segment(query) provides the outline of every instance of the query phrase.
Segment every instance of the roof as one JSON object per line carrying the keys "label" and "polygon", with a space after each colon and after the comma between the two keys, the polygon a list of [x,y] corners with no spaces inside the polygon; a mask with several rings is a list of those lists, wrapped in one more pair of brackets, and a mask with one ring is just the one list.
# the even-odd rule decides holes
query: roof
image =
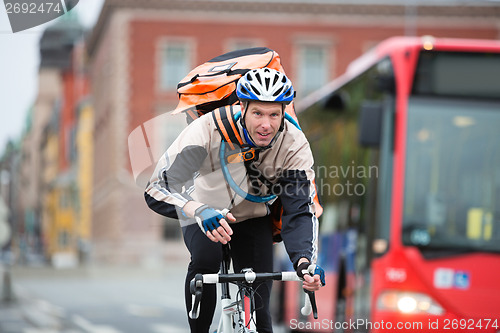
{"label": "roof", "polygon": [[385,57],[396,50],[404,50],[410,48],[432,49],[446,51],[450,50],[459,51],[468,51],[472,50],[480,52],[491,52],[500,53],[500,40],[494,40],[463,39],[447,38],[434,38],[430,36],[425,36],[421,37],[393,37],[385,40],[369,51],[351,62],[344,73],[327,84],[320,89],[307,96],[296,105],[297,113],[301,112],[320,100],[334,93],[366,71]]}
{"label": "roof", "polygon": [[143,9],[184,11],[188,14],[197,13],[211,13],[216,14],[225,13],[266,14],[271,13],[332,16],[345,15],[379,16],[384,17],[390,16],[403,17],[408,14],[408,9],[412,8],[414,14],[420,16],[440,18],[454,17],[458,18],[465,17],[490,18],[496,20],[500,17],[500,0],[480,0],[472,2],[465,0],[417,0],[410,1],[406,0],[270,0],[237,0],[144,0],[140,1],[134,0],[106,0],[102,8],[100,15],[94,28],[88,39],[90,57],[94,52],[111,15],[116,11],[122,9]]}
{"label": "roof", "polygon": [[39,44],[41,59],[40,67],[47,67],[66,68],[69,66],[70,58],[69,53],[70,55],[74,42],[83,37],[84,29],[79,20],[75,11],[70,11],[57,20],[55,24],[50,25],[43,33]]}

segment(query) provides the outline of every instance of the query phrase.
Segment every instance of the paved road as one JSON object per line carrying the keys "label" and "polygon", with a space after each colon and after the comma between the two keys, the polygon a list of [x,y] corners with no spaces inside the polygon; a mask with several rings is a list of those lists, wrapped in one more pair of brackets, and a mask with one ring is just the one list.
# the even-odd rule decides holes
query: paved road
{"label": "paved road", "polygon": [[155,333],[172,332],[187,332],[184,312],[183,291],[183,276],[182,269],[180,265],[173,275],[163,270],[152,270],[128,268],[103,267],[84,270],[80,269],[63,272],[59,272],[52,270],[33,272],[24,272],[14,271],[13,275],[18,291],[47,311],[69,326],[78,328],[85,332],[100,333],[110,332],[123,333],[150,332]]}
{"label": "paved road", "polygon": [[15,267],[11,269],[12,282],[17,301],[9,303],[0,302],[0,332],[5,333],[166,333],[188,332],[186,317],[184,310],[183,282],[188,259],[169,263],[169,268],[161,267],[157,268],[92,266],[61,270],[57,270],[49,267]]}
{"label": "paved road", "polygon": [[[0,287],[0,333],[185,333],[189,332],[184,307],[184,279],[188,261],[187,252],[168,261],[168,268],[164,263],[162,267],[148,268],[136,267],[90,266],[62,270],[49,267],[15,267],[11,269],[12,282],[17,301],[10,303],[1,302],[2,291]],[[282,332],[284,328],[276,327],[275,332]]]}

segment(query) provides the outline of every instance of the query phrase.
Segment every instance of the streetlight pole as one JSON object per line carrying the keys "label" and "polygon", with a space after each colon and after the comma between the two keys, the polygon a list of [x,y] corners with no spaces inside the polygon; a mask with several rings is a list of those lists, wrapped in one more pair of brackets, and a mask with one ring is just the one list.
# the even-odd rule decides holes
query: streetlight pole
{"label": "streetlight pole", "polygon": [[[0,250],[9,243],[12,235],[12,231],[10,226],[8,222],[9,210],[6,204],[3,197],[0,192]],[[15,299],[12,286],[11,277],[10,266],[10,262],[4,262],[3,266],[2,283],[2,290],[1,301],[5,303],[10,303]],[[5,185],[8,190],[10,190],[9,186],[10,184],[10,176],[9,172],[5,170],[1,170],[0,175],[0,180],[2,185]]]}

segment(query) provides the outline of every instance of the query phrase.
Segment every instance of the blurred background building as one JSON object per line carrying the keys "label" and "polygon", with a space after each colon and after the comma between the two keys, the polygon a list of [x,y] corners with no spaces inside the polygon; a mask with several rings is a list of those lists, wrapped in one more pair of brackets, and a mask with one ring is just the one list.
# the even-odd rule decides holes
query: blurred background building
{"label": "blurred background building", "polygon": [[79,264],[89,259],[114,263],[137,263],[154,258],[161,260],[168,255],[165,245],[171,239],[178,243],[180,233],[177,221],[169,221],[149,210],[144,201],[142,184],[134,179],[129,152],[129,134],[152,119],[162,119],[155,124],[154,140],[148,142],[155,155],[161,153],[185,125],[184,118],[161,117],[177,105],[176,85],[192,68],[224,52],[248,47],[265,46],[277,51],[301,98],[319,88],[345,71],[347,64],[384,39],[399,35],[489,39],[500,39],[500,1],[368,1],[314,1],[144,0],[106,0],[94,29],[85,32],[75,16],[68,13],[45,31],[40,41],[41,56],[38,97],[28,114],[24,130],[17,141],[8,143],[0,160],[2,197],[9,208],[8,221],[15,235],[6,247],[21,261],[49,261],[59,267]]}

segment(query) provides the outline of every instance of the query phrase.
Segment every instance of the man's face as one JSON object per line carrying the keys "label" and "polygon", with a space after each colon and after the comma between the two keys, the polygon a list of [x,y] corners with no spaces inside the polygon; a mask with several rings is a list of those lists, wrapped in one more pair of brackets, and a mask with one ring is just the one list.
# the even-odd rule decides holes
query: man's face
{"label": "man's face", "polygon": [[274,137],[277,133],[280,127],[282,119],[282,104],[265,102],[253,101],[249,103],[248,109],[245,114],[245,118],[246,128],[250,136],[256,145],[262,147],[269,145]]}

